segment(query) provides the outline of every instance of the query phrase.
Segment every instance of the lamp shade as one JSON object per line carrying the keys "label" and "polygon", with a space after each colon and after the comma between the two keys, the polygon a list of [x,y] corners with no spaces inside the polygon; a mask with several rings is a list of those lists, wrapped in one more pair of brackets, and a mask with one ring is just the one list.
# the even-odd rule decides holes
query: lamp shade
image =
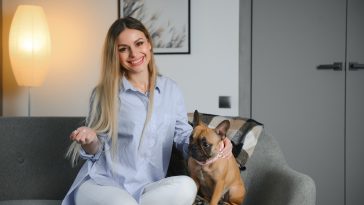
{"label": "lamp shade", "polygon": [[9,50],[10,60],[13,72],[18,85],[31,87],[40,86],[43,82],[46,75],[49,63],[51,51],[51,46],[49,30],[45,15],[42,7],[30,5],[19,5],[16,11],[12,21],[9,36]]}

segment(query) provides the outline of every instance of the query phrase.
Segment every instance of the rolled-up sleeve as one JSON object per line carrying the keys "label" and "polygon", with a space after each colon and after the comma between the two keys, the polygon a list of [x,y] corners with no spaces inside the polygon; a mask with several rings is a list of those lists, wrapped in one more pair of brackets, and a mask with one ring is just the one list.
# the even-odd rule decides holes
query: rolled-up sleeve
{"label": "rolled-up sleeve", "polygon": [[80,153],[80,157],[85,160],[91,160],[93,162],[97,161],[100,157],[102,153],[103,151],[104,153],[105,142],[106,136],[104,135],[99,135],[98,138],[100,141],[101,146],[100,147],[97,152],[98,153],[92,154],[90,154],[85,151],[81,145]]}
{"label": "rolled-up sleeve", "polygon": [[[79,152],[80,157],[85,160],[97,161],[100,157],[101,154],[104,150],[104,145],[106,137],[106,135],[102,134],[100,135],[98,135],[98,139],[100,140],[101,146],[98,150],[96,154],[90,154],[85,151],[82,146]],[[89,101],[89,113],[87,117],[86,116],[85,126],[88,126],[89,124],[92,105],[94,102],[96,90],[94,88],[91,93]]]}

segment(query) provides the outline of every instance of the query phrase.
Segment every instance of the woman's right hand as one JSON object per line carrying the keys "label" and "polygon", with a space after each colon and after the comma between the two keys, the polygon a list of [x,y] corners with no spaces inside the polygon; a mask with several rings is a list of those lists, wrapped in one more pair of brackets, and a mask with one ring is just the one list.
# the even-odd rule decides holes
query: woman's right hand
{"label": "woman's right hand", "polygon": [[97,136],[96,132],[93,129],[83,126],[81,127],[80,127],[75,130],[70,134],[70,138],[72,141],[76,141],[78,143],[82,145],[86,145],[91,144],[96,141],[97,141]]}
{"label": "woman's right hand", "polygon": [[70,138],[71,140],[76,142],[80,144],[87,153],[92,154],[96,154],[98,151],[100,146],[100,142],[99,141],[96,132],[92,129],[84,126],[78,128],[71,133]]}

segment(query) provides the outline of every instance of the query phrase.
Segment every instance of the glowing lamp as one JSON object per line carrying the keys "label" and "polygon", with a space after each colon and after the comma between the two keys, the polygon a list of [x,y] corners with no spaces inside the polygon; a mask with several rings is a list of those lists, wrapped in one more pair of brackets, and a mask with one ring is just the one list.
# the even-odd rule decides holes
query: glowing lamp
{"label": "glowing lamp", "polygon": [[42,84],[46,75],[50,58],[51,48],[50,36],[47,21],[42,7],[30,5],[19,5],[16,11],[12,21],[9,36],[9,55],[12,68],[16,81],[19,86],[36,87]]}

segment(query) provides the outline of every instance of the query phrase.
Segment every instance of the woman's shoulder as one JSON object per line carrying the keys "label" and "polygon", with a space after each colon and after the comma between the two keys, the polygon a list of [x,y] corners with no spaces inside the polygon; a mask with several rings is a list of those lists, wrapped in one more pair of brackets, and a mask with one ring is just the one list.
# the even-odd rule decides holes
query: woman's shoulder
{"label": "woman's shoulder", "polygon": [[178,86],[176,81],[169,77],[159,74],[157,77],[157,83],[156,81],[157,86],[166,87],[175,87],[177,88]]}

